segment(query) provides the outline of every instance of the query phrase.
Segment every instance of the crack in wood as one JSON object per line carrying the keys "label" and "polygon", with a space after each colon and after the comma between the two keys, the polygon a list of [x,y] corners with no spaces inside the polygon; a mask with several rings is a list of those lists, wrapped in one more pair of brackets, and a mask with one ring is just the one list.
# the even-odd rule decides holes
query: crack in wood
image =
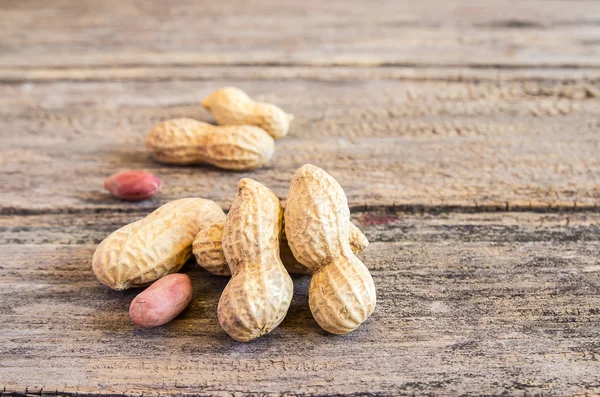
{"label": "crack in wood", "polygon": [[[427,205],[415,203],[415,204],[381,205],[349,205],[351,213],[355,214],[372,213],[376,214],[385,213],[394,213],[398,212],[428,214],[463,213],[471,214],[478,213],[530,212],[551,214],[556,213],[600,213],[600,206],[594,205],[567,205],[563,204],[557,205],[545,205],[523,204],[510,205],[510,203],[494,205]],[[160,206],[149,206],[141,208],[135,207],[123,207],[113,206],[105,207],[99,206],[91,208],[66,207],[38,208],[23,208],[12,206],[0,206],[0,216],[22,216],[80,214],[138,214],[142,216],[151,212]],[[228,208],[223,210],[227,212]]]}

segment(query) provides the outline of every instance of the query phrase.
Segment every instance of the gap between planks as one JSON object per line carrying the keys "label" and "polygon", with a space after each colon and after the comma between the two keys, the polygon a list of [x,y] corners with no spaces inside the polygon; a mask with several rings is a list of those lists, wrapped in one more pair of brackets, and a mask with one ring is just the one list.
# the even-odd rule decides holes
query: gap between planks
{"label": "gap between planks", "polygon": [[[588,213],[600,213],[600,207],[596,205],[579,205],[575,202],[566,202],[550,205],[543,203],[528,202],[513,204],[507,202],[503,204],[465,205],[432,205],[420,204],[376,205],[362,204],[349,206],[350,210],[353,215],[359,216],[370,213],[381,214],[403,212],[411,214],[433,214],[462,213],[467,214],[490,213],[527,212],[547,214],[563,213],[567,214]],[[114,202],[114,205],[87,207],[57,207],[35,208],[22,208],[14,206],[8,206],[0,207],[0,216],[26,216],[80,214],[148,214],[167,202],[157,205],[153,204],[136,207],[129,203]],[[280,197],[284,205],[286,199]],[[227,213],[229,209],[221,207]]]}
{"label": "gap between planks", "polygon": [[187,64],[155,65],[134,64],[115,67],[106,65],[39,67],[0,67],[0,84],[42,83],[46,84],[70,82],[88,83],[93,82],[128,81],[192,81],[222,79],[287,80],[298,80],[332,82],[349,81],[392,80],[446,82],[511,81],[558,81],[563,82],[584,81],[595,82],[600,80],[600,67],[590,67],[571,65],[577,67],[559,67],[548,65],[536,67],[485,65],[478,66],[470,65],[458,66],[385,64],[377,65],[357,65],[333,64],[329,65],[287,64],[276,65],[266,64],[223,64],[191,65]]}

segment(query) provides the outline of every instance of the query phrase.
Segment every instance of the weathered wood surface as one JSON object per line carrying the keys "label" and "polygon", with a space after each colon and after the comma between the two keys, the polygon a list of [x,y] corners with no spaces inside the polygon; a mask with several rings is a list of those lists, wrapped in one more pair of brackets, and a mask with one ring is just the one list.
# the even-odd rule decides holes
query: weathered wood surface
{"label": "weathered wood surface", "polygon": [[244,64],[313,65],[423,65],[576,66],[599,66],[600,43],[598,36],[600,6],[594,1],[550,0],[446,2],[437,0],[417,1],[326,1],[312,0],[295,3],[265,0],[214,2],[199,4],[192,0],[165,3],[157,0],[145,1],[94,0],[83,2],[65,0],[48,3],[40,1],[6,0],[1,3],[3,35],[3,65],[14,70],[53,66],[178,65]]}
{"label": "weathered wood surface", "polygon": [[[0,331],[0,395],[246,395],[589,395],[600,394],[600,212],[600,19],[599,1],[381,1],[377,2],[305,1],[296,5],[271,0],[200,2],[32,0],[0,1]],[[166,327],[143,331],[128,322],[127,308],[136,291],[113,292],[99,284],[89,268],[94,247],[110,232],[170,200],[190,196],[210,197],[227,210],[240,177],[251,177],[267,184],[284,200],[292,173],[304,163],[316,163],[331,172],[345,186],[355,221],[373,244],[360,256],[373,273],[380,301],[372,318],[354,333],[341,337],[327,336],[312,319],[307,303],[308,278],[295,277],[295,297],[288,318],[270,335],[248,344],[235,343],[219,328],[215,309],[226,279],[209,275],[191,262],[184,269],[193,279],[196,298],[184,314]],[[152,161],[142,146],[146,132],[157,122],[172,117],[212,118],[198,106],[201,97],[224,85],[237,85],[261,99],[275,102],[297,116],[289,137],[277,142],[276,157],[270,167],[250,173],[225,173],[211,167],[166,167]],[[159,174],[166,186],[154,200],[129,204],[112,198],[101,188],[106,175],[123,168],[145,168]]]}
{"label": "weathered wood surface", "polygon": [[[295,298],[285,322],[269,336],[247,344],[234,343],[220,328],[216,316],[216,305],[227,278],[212,276],[192,263],[183,268],[193,279],[196,298],[184,314],[166,327],[141,331],[128,321],[127,308],[136,291],[114,292],[99,284],[89,269],[94,243],[104,235],[103,231],[133,220],[131,214],[90,217],[86,223],[76,215],[57,215],[57,224],[70,227],[57,236],[50,218],[13,217],[2,225],[21,235],[18,244],[6,244],[0,254],[1,335],[2,374],[7,391],[61,393],[145,394],[190,393],[229,395],[233,393],[352,394],[358,391],[388,394],[533,394],[560,395],[599,392],[600,267],[598,260],[599,214],[581,215],[517,213],[416,215],[401,213],[374,214],[358,213],[354,218],[373,242],[361,257],[372,272],[380,294],[377,309],[369,321],[349,336],[335,337],[325,334],[312,319],[307,303],[308,277],[295,277]],[[85,244],[75,244],[79,236],[88,236]],[[28,223],[41,225],[32,229]]]}
{"label": "weathered wood surface", "polygon": [[[293,171],[309,161],[326,169],[343,183],[352,206],[450,206],[500,208],[596,207],[600,201],[600,137],[598,133],[600,108],[600,83],[587,81],[567,82],[462,82],[340,81],[327,84],[302,80],[282,81],[218,80],[205,81],[97,82],[59,82],[51,84],[0,84],[0,97],[4,98],[0,114],[8,130],[0,138],[0,150],[3,160],[2,211],[70,209],[97,207],[123,207],[122,203],[111,199],[102,189],[102,180],[117,169],[146,167],[164,179],[165,188],[150,206],[175,198],[198,195],[215,199],[227,209],[233,198],[237,180],[249,175],[264,183],[284,199]],[[144,137],[155,123],[170,117],[189,117],[211,120],[210,115],[199,107],[199,100],[216,87],[234,83],[262,99],[273,101],[297,116],[289,137],[278,142],[275,158],[270,166],[252,173],[223,172],[211,167],[167,167],[154,162],[144,148]]]}

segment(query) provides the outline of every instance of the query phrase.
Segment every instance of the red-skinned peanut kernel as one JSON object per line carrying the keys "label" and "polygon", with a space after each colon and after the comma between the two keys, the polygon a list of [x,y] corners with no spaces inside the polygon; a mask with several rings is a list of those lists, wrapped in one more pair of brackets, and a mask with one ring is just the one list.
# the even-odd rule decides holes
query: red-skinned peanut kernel
{"label": "red-skinned peanut kernel", "polygon": [[159,191],[162,186],[160,179],[153,174],[144,170],[129,170],[118,172],[108,177],[104,182],[104,188],[110,192],[116,197],[126,200],[135,201],[140,201],[151,197]]}
{"label": "red-skinned peanut kernel", "polygon": [[186,274],[175,273],[163,277],[155,282],[149,287],[134,298],[130,306],[129,312],[132,322],[139,326],[147,328],[156,327],[167,323],[173,319],[185,309],[192,299],[192,286],[190,278]]}

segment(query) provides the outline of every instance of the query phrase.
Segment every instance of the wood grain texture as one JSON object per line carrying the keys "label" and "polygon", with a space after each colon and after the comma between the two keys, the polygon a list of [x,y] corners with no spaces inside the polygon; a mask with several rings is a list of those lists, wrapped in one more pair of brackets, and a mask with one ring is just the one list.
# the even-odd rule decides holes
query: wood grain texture
{"label": "wood grain texture", "polygon": [[597,18],[600,7],[596,2],[557,0],[546,2],[536,0],[516,1],[465,1],[457,2],[396,0],[347,2],[340,0],[323,2],[314,0],[297,3],[263,0],[198,3],[191,0],[173,2],[145,1],[94,0],[83,3],[73,0],[46,2],[38,0],[3,1],[0,10],[3,32],[1,49],[4,67],[15,68],[81,66],[101,67],[119,65],[215,65],[248,64],[363,65],[412,64],[425,65],[576,66],[599,66],[600,43],[597,34],[600,23]]}
{"label": "wood grain texture", "polygon": [[[562,82],[516,82],[340,81],[327,84],[302,80],[284,81],[213,80],[207,81],[127,82],[58,82],[51,84],[0,85],[0,96],[4,98],[0,113],[6,128],[0,138],[2,198],[2,211],[64,211],[82,208],[132,208],[156,205],[176,198],[199,196],[213,199],[228,209],[238,180],[249,176],[272,188],[282,199],[286,197],[289,181],[297,168],[309,162],[328,170],[343,185],[351,206],[425,206],[499,208],[597,207],[600,194],[599,129],[600,100],[598,83],[588,81]],[[175,117],[189,117],[211,121],[210,115],[200,108],[199,100],[215,88],[231,84],[237,85],[262,100],[273,102],[297,116],[289,136],[277,142],[274,159],[268,167],[251,173],[224,172],[211,167],[168,167],[154,162],[144,148],[144,139],[151,127],[163,120]],[[146,168],[164,180],[162,192],[150,201],[140,204],[128,204],[110,199],[102,189],[102,180],[113,172],[129,168]]]}
{"label": "wood grain texture", "polygon": [[[65,395],[156,396],[160,395],[277,396],[453,395],[600,396],[600,250],[600,159],[600,2],[579,0],[469,1],[322,1],[227,0],[215,2],[136,0],[7,0],[0,2],[0,308],[0,396]],[[129,322],[127,308],[137,291],[115,292],[99,284],[91,270],[91,256],[97,244],[113,230],[141,218],[168,200],[193,196],[213,199],[227,211],[241,177],[258,179],[284,200],[292,174],[305,162],[321,166],[342,183],[352,209],[352,218],[372,243],[360,257],[373,273],[380,301],[372,317],[355,332],[342,338],[325,334],[313,320],[307,303],[308,277],[294,277],[295,293],[287,319],[273,333],[250,344],[237,344],[220,329],[215,310],[228,278],[212,276],[191,262],[182,269],[192,277],[195,296],[189,308],[170,324],[150,331],[136,328]],[[226,173],[211,167],[166,167],[153,161],[142,145],[151,126],[174,116],[213,121],[198,102],[215,88],[237,85],[255,98],[277,104],[296,116],[288,137],[277,142],[274,162],[269,167],[250,173]],[[114,200],[101,186],[105,177],[125,168],[145,168],[159,175],[166,186],[156,197],[140,204]]]}
{"label": "wood grain texture", "polygon": [[[452,233],[453,238],[458,241],[467,242],[489,241],[496,242],[550,242],[559,240],[595,242],[600,229],[600,215],[596,212],[479,212],[407,212],[387,210],[354,211],[351,216],[351,221],[363,231],[370,242],[417,241],[424,243],[440,241],[446,232]],[[120,212],[115,211],[36,214],[32,215],[4,215],[0,217],[0,245],[32,244],[37,245],[90,245],[99,244],[108,234],[121,227],[147,216],[148,210]]]}
{"label": "wood grain texture", "polygon": [[[600,79],[600,69],[591,67],[570,68],[558,67],[537,68],[516,66],[509,68],[485,67],[478,68],[459,66],[376,66],[268,66],[259,65],[189,66],[109,66],[97,68],[83,67],[72,67],[52,69],[0,68],[0,83],[22,83],[26,91],[32,86],[28,83],[72,82],[159,81],[188,81],[229,79],[233,81],[245,80],[260,81],[277,81],[301,80],[326,82],[386,80],[445,82],[449,81],[494,82],[500,81],[527,82],[549,82],[572,83],[578,81],[597,83]],[[598,90],[589,85],[589,96],[598,97]]]}
{"label": "wood grain texture", "polygon": [[[95,245],[33,244],[7,244],[0,254],[1,340],[0,350],[2,381],[6,391],[42,390],[47,393],[182,394],[192,393],[222,395],[254,393],[268,395],[381,393],[387,395],[525,394],[566,395],[600,392],[597,336],[600,329],[600,268],[598,264],[598,214],[575,214],[567,226],[564,215],[521,213],[419,215],[369,212],[354,215],[373,242],[360,257],[371,270],[379,292],[378,306],[372,317],[355,332],[341,338],[325,334],[312,319],[307,303],[308,277],[294,277],[295,295],[288,317],[272,334],[249,344],[235,343],[219,328],[215,307],[228,279],[211,275],[192,263],[183,268],[192,278],[195,296],[189,308],[171,324],[152,330],[138,329],[128,321],[127,307],[138,291],[115,292],[101,285],[92,275],[89,262]],[[82,224],[67,232],[75,238],[88,227]],[[55,239],[55,231],[39,229],[35,232]],[[17,228],[21,218],[13,218],[11,229]],[[20,242],[36,242],[39,237],[32,236]],[[129,222],[129,213],[120,222]]]}

